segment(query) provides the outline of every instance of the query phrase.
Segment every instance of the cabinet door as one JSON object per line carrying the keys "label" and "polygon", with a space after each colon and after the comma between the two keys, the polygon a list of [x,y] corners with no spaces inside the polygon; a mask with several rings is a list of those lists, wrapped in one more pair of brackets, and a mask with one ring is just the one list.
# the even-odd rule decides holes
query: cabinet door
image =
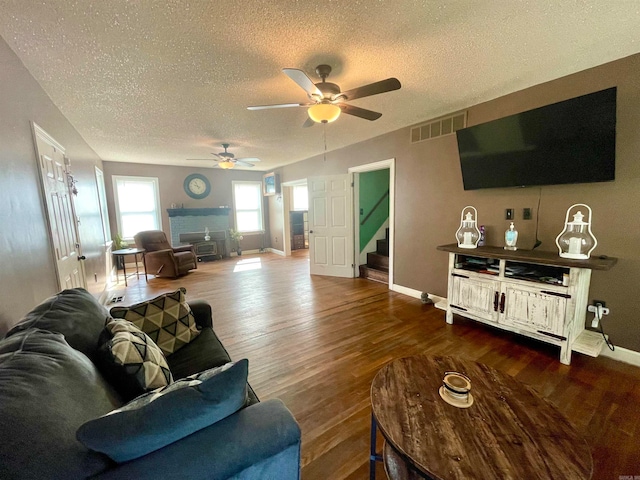
{"label": "cabinet door", "polygon": [[505,303],[504,311],[500,316],[499,323],[523,328],[533,332],[540,331],[562,336],[567,302],[567,298],[560,294],[556,295],[543,292],[539,288],[535,288],[505,283],[504,287]]}
{"label": "cabinet door", "polygon": [[452,274],[450,280],[452,284],[450,304],[454,312],[457,312],[463,315],[466,312],[487,320],[496,321],[498,313],[497,310],[497,297],[500,289],[499,282],[488,279],[482,279],[474,277],[468,277],[456,274]]}

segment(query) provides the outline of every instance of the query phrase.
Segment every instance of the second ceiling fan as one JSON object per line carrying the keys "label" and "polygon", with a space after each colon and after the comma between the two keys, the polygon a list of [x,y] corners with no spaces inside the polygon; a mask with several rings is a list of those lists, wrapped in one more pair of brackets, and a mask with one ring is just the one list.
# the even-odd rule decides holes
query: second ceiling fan
{"label": "second ceiling fan", "polygon": [[[258,162],[261,160],[257,158],[235,158],[234,154],[227,151],[229,144],[227,143],[223,143],[224,152],[212,153],[214,160],[217,162],[216,166],[222,169],[231,169],[237,166],[248,167],[252,167],[255,165],[249,162]],[[189,161],[210,161],[213,159],[186,159]]]}
{"label": "second ceiling fan", "polygon": [[309,119],[302,125],[307,128],[315,123],[329,123],[335,121],[339,116],[341,112],[368,120],[373,121],[381,117],[381,113],[365,109],[351,105],[345,102],[365,97],[400,89],[402,84],[395,78],[390,78],[342,92],[339,86],[326,80],[332,70],[330,66],[322,64],[316,67],[316,72],[323,81],[315,83],[300,69],[284,68],[283,72],[305,91],[312,103],[291,103],[272,105],[250,106],[246,108],[250,110],[256,110],[293,107],[308,107]]}

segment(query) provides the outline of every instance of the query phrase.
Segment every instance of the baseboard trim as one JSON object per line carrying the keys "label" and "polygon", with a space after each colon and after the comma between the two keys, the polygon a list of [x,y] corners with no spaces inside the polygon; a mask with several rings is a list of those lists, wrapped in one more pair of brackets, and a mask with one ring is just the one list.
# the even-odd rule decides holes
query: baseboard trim
{"label": "baseboard trim", "polygon": [[[242,254],[256,254],[261,253],[260,249],[253,249],[249,250],[242,250]],[[232,257],[236,257],[240,256],[241,257],[243,255],[238,255],[236,251],[232,251],[230,255]]]}
{"label": "baseboard trim", "polygon": [[[408,287],[400,286],[402,285],[393,284],[391,290],[418,299],[422,299],[422,292]],[[433,303],[435,307],[445,311],[447,307],[447,299],[434,294],[427,293],[428,297]]]}
{"label": "baseboard trim", "polygon": [[285,256],[286,256],[284,251],[279,250],[272,248],[266,248],[265,251],[279,255],[284,257]]}
{"label": "baseboard trim", "polygon": [[636,366],[640,366],[640,352],[635,351],[628,349],[616,346],[614,351],[612,351],[607,347],[605,346],[602,351],[600,355],[606,357],[611,358],[618,361],[630,364]]}
{"label": "baseboard trim", "polygon": [[422,292],[419,291],[411,288],[402,286],[397,284],[393,284],[391,290],[414,298],[421,299]]}

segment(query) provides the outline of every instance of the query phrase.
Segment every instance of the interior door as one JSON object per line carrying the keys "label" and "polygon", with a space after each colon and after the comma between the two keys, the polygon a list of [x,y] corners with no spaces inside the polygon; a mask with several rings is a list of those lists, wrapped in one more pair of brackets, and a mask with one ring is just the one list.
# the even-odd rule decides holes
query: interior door
{"label": "interior door", "polygon": [[353,215],[353,201],[352,174],[346,174],[308,178],[309,211],[308,215],[309,225],[309,246],[310,274],[354,278]]}
{"label": "interior door", "polygon": [[78,234],[76,217],[69,185],[65,160],[65,149],[37,125],[33,124],[35,142],[38,159],[38,166],[46,210],[51,242],[58,279],[60,289],[79,287],[86,287],[83,265]]}

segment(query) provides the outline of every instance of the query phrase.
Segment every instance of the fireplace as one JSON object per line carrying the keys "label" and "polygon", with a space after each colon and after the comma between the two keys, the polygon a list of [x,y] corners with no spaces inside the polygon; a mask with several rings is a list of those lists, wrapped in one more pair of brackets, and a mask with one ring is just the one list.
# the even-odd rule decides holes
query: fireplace
{"label": "fireplace", "polygon": [[230,256],[228,247],[229,239],[227,231],[214,231],[209,233],[210,240],[205,240],[205,232],[194,232],[179,234],[179,243],[192,245],[198,261],[219,259]]}
{"label": "fireplace", "polygon": [[[185,208],[167,209],[169,219],[171,239],[171,245],[176,246],[183,244],[187,244],[204,241],[204,231],[207,229],[212,232],[218,232],[227,231],[231,227],[230,222],[230,209],[225,207],[218,208]],[[197,239],[182,241],[180,235],[194,233],[201,236]],[[228,248],[222,249],[218,247],[218,253],[223,252],[229,252]]]}

